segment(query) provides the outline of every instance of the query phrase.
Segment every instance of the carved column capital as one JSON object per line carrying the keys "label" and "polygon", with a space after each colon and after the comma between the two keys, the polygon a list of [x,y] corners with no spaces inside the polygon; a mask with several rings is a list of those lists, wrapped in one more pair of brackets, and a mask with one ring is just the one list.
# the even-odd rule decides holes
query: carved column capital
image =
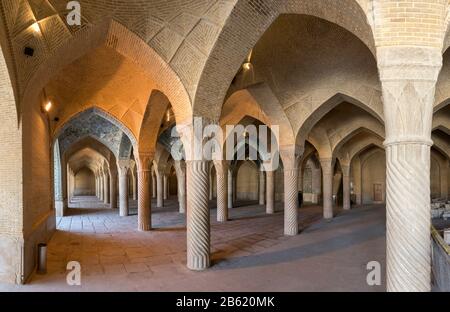
{"label": "carved column capital", "polygon": [[299,163],[303,153],[303,148],[302,148],[297,145],[292,145],[288,146],[284,146],[280,147],[280,156],[283,162],[283,166],[285,170],[297,170],[299,166]]}
{"label": "carved column capital", "polygon": [[119,170],[119,175],[126,175],[129,169],[131,169],[132,165],[130,160],[128,159],[119,159],[117,162],[118,172]]}
{"label": "carved column capital", "polygon": [[326,174],[332,174],[333,168],[334,170],[335,160],[332,158],[320,158],[319,162],[320,162],[322,169],[323,173]]}
{"label": "carved column capital", "polygon": [[152,163],[154,159],[155,155],[155,153],[153,152],[137,152],[139,153],[135,153],[135,155],[136,163],[138,171],[150,171],[151,169]]}
{"label": "carved column capital", "polygon": [[432,145],[431,134],[433,107],[435,96],[435,87],[442,64],[442,53],[440,49],[424,47],[379,47],[377,51],[378,66],[381,80],[386,130],[385,146],[401,143],[423,144]]}
{"label": "carved column capital", "polygon": [[342,173],[344,177],[348,177],[350,174],[350,165],[348,164],[341,164]]}

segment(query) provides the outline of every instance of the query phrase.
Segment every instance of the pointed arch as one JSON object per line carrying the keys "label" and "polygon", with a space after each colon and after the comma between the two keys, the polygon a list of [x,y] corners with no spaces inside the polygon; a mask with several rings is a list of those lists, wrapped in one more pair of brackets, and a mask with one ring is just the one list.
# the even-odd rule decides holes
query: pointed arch
{"label": "pointed arch", "polygon": [[[119,120],[114,116],[99,108],[93,107],[80,112],[72,116],[67,120],[61,123],[59,127],[54,130],[53,141],[62,136],[66,130],[72,127],[79,128],[79,127],[84,128],[82,137],[86,136],[90,136],[94,138],[110,148],[118,159],[122,155],[128,158],[130,157],[131,148],[136,149],[137,147],[137,141],[132,131],[128,128]],[[111,137],[111,131],[108,131],[109,138],[102,138],[105,134],[97,132],[93,132],[91,128],[86,128],[86,124],[82,120],[93,118],[92,116],[96,116],[97,120],[93,120],[94,123],[104,120],[103,121],[110,124],[114,131],[114,141]],[[72,135],[67,135],[68,143],[60,142],[60,143],[63,150],[79,138],[75,137]],[[77,126],[77,122],[83,123],[83,127]],[[102,129],[95,128],[100,131]]]}
{"label": "pointed arch", "polygon": [[351,32],[367,45],[375,56],[375,45],[371,26],[367,23],[368,19],[366,14],[358,1],[352,0],[335,1],[331,0],[265,0],[255,1],[239,0],[235,5],[203,67],[195,97],[193,109],[195,116],[209,116],[213,119],[218,119],[223,101],[229,86],[238,69],[249,52],[277,17],[282,14],[301,14],[315,16],[341,26]]}
{"label": "pointed arch", "polygon": [[306,117],[297,132],[296,141],[298,145],[303,146],[306,139],[311,130],[323,117],[340,104],[345,102],[352,104],[368,113],[381,123],[384,126],[384,121],[382,111],[375,110],[373,105],[367,105],[363,102],[354,97],[347,95],[348,94],[337,93],[327,100],[321,104]]}
{"label": "pointed arch", "polygon": [[72,39],[56,51],[43,63],[38,68],[28,83],[21,101],[21,111],[23,112],[26,106],[36,102],[42,89],[48,84],[53,77],[67,66],[92,51],[99,47],[105,46],[114,50],[125,57],[130,60],[151,77],[155,85],[155,89],[164,90],[165,94],[169,98],[173,108],[177,122],[183,122],[191,117],[192,111],[190,98],[183,84],[178,76],[164,60],[146,43],[135,34],[115,20],[106,20],[96,25],[85,28],[76,33]]}
{"label": "pointed arch", "polygon": [[139,134],[139,138],[138,145],[140,153],[147,153],[155,151],[159,133],[160,129],[161,122],[170,104],[169,100],[164,93],[158,90],[153,90],[150,96],[146,109]]}

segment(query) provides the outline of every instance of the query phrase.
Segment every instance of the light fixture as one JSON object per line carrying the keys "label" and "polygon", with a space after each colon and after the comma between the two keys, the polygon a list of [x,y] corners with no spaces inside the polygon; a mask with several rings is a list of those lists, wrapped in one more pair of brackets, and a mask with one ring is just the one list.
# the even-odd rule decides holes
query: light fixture
{"label": "light fixture", "polygon": [[44,109],[46,112],[49,112],[52,107],[52,103],[53,102],[49,101],[45,104]]}
{"label": "light fixture", "polygon": [[170,120],[171,115],[170,117],[170,112],[168,109],[166,116],[167,114],[166,119],[167,117],[167,122],[171,121]]}
{"label": "light fixture", "polygon": [[31,25],[31,29],[36,33],[40,33],[40,27],[38,22],[36,22]]}
{"label": "light fixture", "polygon": [[245,70],[250,70],[251,68],[251,62],[252,52],[253,52],[251,49],[248,55],[243,64],[244,71]]}

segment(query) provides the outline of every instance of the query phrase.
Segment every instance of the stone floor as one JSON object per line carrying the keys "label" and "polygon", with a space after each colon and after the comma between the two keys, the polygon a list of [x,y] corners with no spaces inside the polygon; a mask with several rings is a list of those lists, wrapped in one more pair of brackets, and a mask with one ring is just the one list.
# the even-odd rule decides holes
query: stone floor
{"label": "stone floor", "polygon": [[[117,210],[101,209],[70,209],[70,216],[58,219],[58,230],[48,245],[48,273],[44,275],[33,274],[28,284],[22,286],[0,285],[0,291],[224,291],[385,291],[385,285],[372,287],[366,284],[366,264],[373,260],[379,261],[384,271],[385,255],[385,210],[383,206],[371,206],[357,207],[349,212],[339,212],[332,222],[323,221],[321,207],[307,206],[300,209],[302,233],[295,237],[283,237],[283,212],[265,216],[264,207],[256,205],[230,209],[230,222],[222,224],[212,221],[212,252],[213,266],[205,272],[192,272],[185,267],[186,245],[185,218],[177,210],[176,200],[169,200],[166,207],[153,209],[153,223],[156,229],[150,232],[140,232],[136,230],[137,221],[136,210],[132,209],[132,216],[120,218]],[[66,263],[74,260],[80,262],[82,269],[82,286],[67,286],[66,281]],[[215,220],[215,210],[211,210],[211,218]]]}

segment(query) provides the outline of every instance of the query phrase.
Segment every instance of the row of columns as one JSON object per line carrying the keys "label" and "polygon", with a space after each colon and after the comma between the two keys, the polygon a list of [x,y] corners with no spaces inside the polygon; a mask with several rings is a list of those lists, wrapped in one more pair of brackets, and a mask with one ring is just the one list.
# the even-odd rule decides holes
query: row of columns
{"label": "row of columns", "polygon": [[[429,183],[431,132],[430,124],[434,94],[434,88],[441,59],[441,54],[432,55],[427,51],[420,51],[417,62],[421,64],[408,66],[397,62],[397,54],[389,54],[379,66],[382,84],[386,121],[387,194],[387,290],[430,290],[430,222]],[[186,167],[187,266],[193,270],[202,270],[210,266],[210,211],[208,206],[210,185],[209,162],[205,160],[188,160]],[[284,234],[289,235],[298,235],[298,156],[294,146],[281,151],[284,167]],[[227,221],[228,208],[233,207],[234,189],[232,174],[225,163],[216,163],[218,220]],[[139,229],[146,230],[151,228],[149,192],[151,180],[150,169],[139,167]],[[333,206],[332,195],[334,162],[333,158],[324,158],[320,159],[322,169],[323,193],[323,212],[326,219],[333,218]],[[274,213],[274,171],[265,171],[265,185],[266,193],[265,201],[267,213]],[[350,209],[350,187],[349,166],[343,164],[342,169],[343,175],[344,209]],[[156,179],[157,202],[162,205],[164,177],[163,172],[157,171]],[[406,118],[401,114],[410,114],[411,107],[419,111],[410,118]],[[428,112],[426,121],[420,112]],[[260,192],[259,201],[263,203],[264,197]],[[409,164],[414,160],[414,166]]]}

